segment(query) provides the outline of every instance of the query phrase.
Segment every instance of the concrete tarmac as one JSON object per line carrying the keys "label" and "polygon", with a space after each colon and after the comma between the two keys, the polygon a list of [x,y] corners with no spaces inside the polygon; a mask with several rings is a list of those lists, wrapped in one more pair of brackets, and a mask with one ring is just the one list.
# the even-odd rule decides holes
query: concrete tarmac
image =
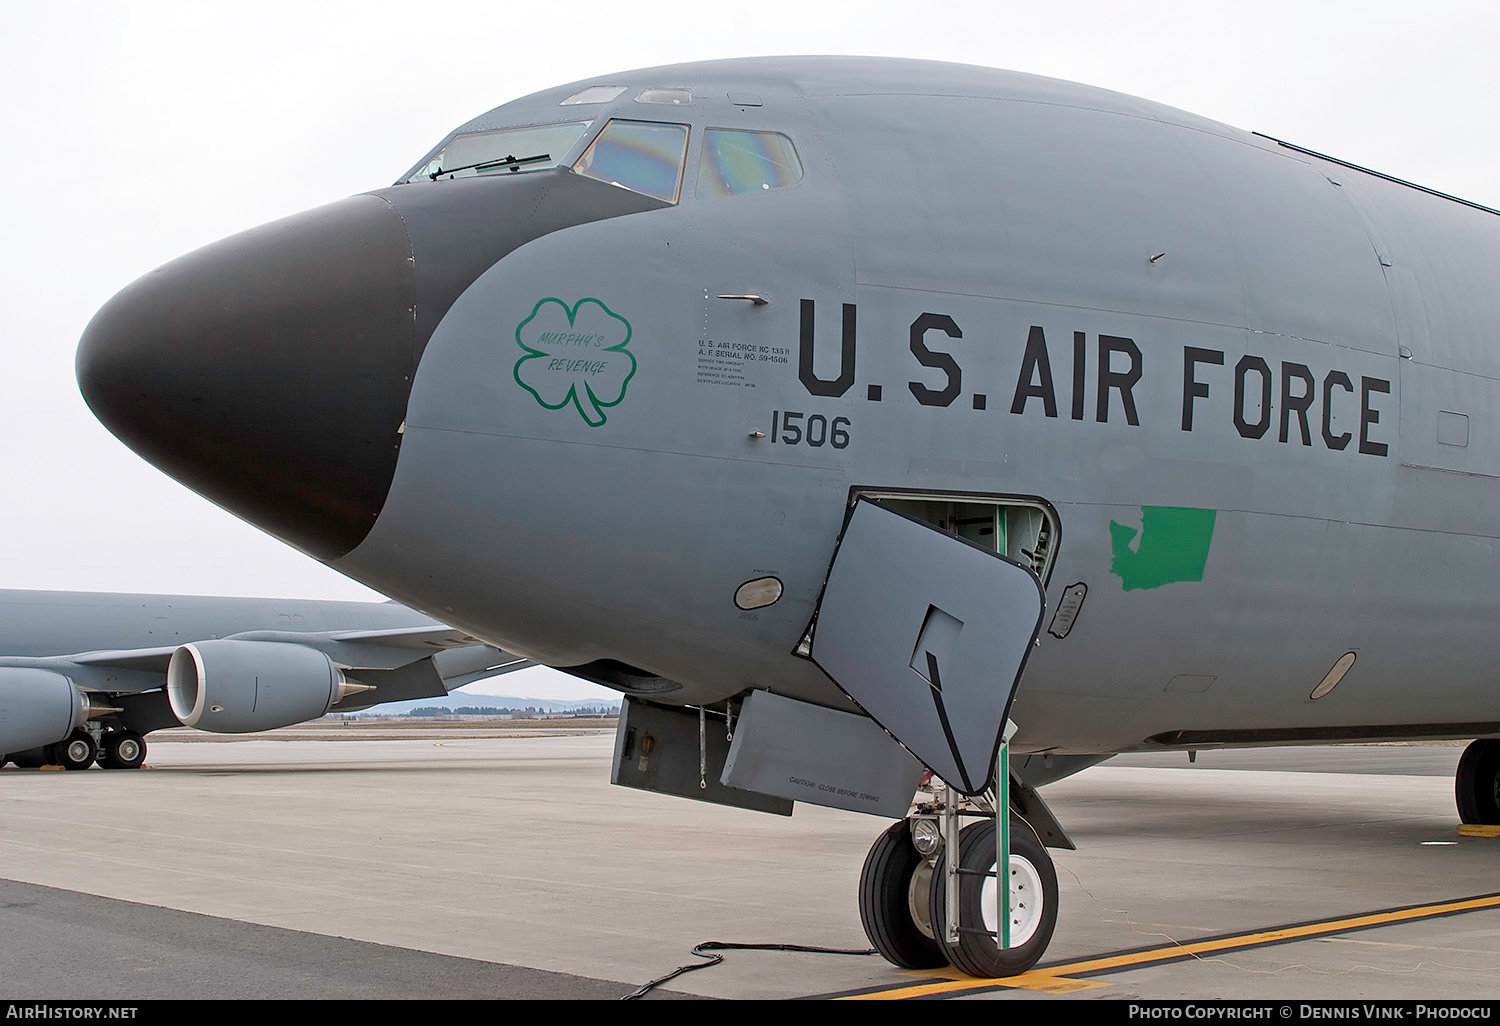
{"label": "concrete tarmac", "polygon": [[[884,823],[865,816],[799,805],[793,818],[773,817],[610,786],[611,734],[326,742],[152,743],[146,771],[0,771],[0,879],[0,974],[0,998],[253,997],[614,997],[693,959],[688,949],[705,939],[865,948],[855,896],[863,854]],[[1490,894],[1500,890],[1500,839],[1459,836],[1450,775],[1461,748],[1366,746],[1355,748],[1202,753],[1191,767],[1184,756],[1125,756],[1043,789],[1080,850],[1055,852],[1061,891],[1059,926],[1043,964],[1072,965],[1123,949],[1168,949],[1203,938]],[[944,996],[990,999],[1253,998],[1500,998],[1500,901],[1488,907],[1169,961],[1159,958],[1001,989],[961,983]],[[921,989],[940,974],[902,972],[877,957],[727,951],[724,964],[672,980],[667,993],[734,998],[787,998],[857,991]]]}
{"label": "concrete tarmac", "polygon": [[[0,998],[22,1001],[63,994],[71,998],[158,1000],[185,999],[362,999],[377,996],[388,999],[502,998],[507,999],[618,999],[633,988],[623,984],[235,921],[0,879],[0,906],[9,938],[0,974]],[[62,983],[60,973],[70,969],[78,974]]]}

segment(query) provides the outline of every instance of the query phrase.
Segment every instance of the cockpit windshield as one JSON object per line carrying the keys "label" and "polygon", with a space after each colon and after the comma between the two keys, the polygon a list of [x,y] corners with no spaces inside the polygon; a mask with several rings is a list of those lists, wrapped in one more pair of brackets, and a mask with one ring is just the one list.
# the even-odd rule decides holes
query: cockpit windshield
{"label": "cockpit windshield", "polygon": [[506,174],[557,166],[562,163],[575,143],[587,132],[593,121],[579,121],[458,135],[406,180],[412,182],[459,176]]}
{"label": "cockpit windshield", "polygon": [[574,165],[573,170],[577,173],[675,204],[678,199],[689,131],[688,126],[680,124],[611,119]]}

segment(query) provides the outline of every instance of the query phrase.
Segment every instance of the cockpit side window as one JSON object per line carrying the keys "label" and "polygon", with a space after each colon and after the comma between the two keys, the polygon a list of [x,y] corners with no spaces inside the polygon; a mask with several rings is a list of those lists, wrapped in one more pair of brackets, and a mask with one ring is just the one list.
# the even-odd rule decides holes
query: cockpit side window
{"label": "cockpit side window", "polygon": [[672,203],[678,200],[689,129],[686,125],[612,119],[574,165],[575,172]]}
{"label": "cockpit side window", "polygon": [[710,128],[704,134],[696,191],[697,198],[709,199],[780,188],[795,184],[803,177],[803,168],[791,140],[781,133]]}

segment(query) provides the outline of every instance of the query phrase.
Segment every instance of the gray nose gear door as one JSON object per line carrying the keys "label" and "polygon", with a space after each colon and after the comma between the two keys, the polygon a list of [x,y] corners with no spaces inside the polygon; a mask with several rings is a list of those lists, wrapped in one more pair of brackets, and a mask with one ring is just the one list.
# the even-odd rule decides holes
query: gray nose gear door
{"label": "gray nose gear door", "polygon": [[1041,626],[1045,600],[1042,585],[1031,569],[862,498],[856,503],[834,557],[818,611],[811,644],[811,659],[878,723],[954,789],[971,796],[982,793],[992,782],[994,760],[1019,679]]}

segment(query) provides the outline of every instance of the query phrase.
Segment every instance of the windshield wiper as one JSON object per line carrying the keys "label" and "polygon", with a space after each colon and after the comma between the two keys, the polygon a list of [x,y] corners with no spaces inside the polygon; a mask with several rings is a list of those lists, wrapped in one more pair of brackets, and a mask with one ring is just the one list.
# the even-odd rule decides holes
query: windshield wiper
{"label": "windshield wiper", "polygon": [[480,170],[493,167],[508,166],[514,168],[522,165],[550,159],[550,153],[519,158],[509,155],[503,158],[492,159],[468,165],[452,168],[439,168],[429,174],[429,179],[435,181],[438,176],[445,174],[450,174],[466,170]]}

